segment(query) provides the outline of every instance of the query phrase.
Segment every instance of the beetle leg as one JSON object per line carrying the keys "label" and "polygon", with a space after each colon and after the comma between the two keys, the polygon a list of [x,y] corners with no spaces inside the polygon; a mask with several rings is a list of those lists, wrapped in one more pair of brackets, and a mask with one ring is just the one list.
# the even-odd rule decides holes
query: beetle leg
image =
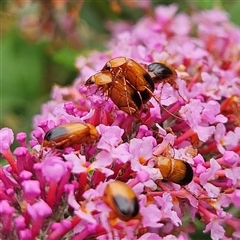
{"label": "beetle leg", "polygon": [[[125,93],[126,105],[128,106],[124,107],[121,107],[121,110],[125,112],[129,112],[130,115],[134,114],[136,111],[137,110],[130,106],[131,105],[129,101],[133,101],[135,105],[136,104],[134,100],[136,99],[131,99],[130,93],[128,92],[127,85],[128,83],[125,77],[124,72],[122,68],[121,68],[115,73],[114,74],[114,81],[120,84],[122,83],[123,85],[124,95]],[[120,81],[121,83],[119,83]]]}
{"label": "beetle leg", "polygon": [[[42,145],[44,145],[44,141],[41,146],[41,148],[39,152],[39,158],[40,160],[43,156],[43,152],[46,147]],[[50,152],[51,151],[54,150],[56,148],[57,144],[58,143],[53,142],[52,141],[50,146],[47,146],[51,148]]]}
{"label": "beetle leg", "polygon": [[125,95],[127,102],[127,106],[130,112],[131,107],[130,109],[130,107],[129,100],[127,92],[126,84],[127,84],[125,77],[123,75],[123,81],[124,85],[123,83],[124,87]]}
{"label": "beetle leg", "polygon": [[146,89],[153,98],[158,102],[160,102],[160,98],[159,100],[149,88],[145,87]]}
{"label": "beetle leg", "polygon": [[[172,116],[180,120],[184,121],[184,119],[180,117],[179,117],[172,113],[166,108],[161,104],[161,100],[156,97],[151,90],[146,87],[146,89],[151,95],[159,104],[161,107],[162,108]],[[162,92],[163,87],[162,85],[161,92]],[[160,95],[161,97],[161,94]]]}

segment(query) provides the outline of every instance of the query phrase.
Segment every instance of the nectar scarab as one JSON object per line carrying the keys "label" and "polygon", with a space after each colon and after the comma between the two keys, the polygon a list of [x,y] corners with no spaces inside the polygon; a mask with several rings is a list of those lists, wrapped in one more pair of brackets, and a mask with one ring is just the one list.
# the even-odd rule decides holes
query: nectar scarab
{"label": "nectar scarab", "polygon": [[86,86],[90,86],[94,84],[96,84],[98,86],[106,85],[107,84],[112,83],[113,79],[113,78],[112,74],[108,71],[101,71],[91,76],[85,83]]}
{"label": "nectar scarab", "polygon": [[131,85],[127,84],[126,83],[122,77],[119,77],[118,80],[114,81],[110,88],[109,88],[107,92],[107,96],[111,98],[111,99],[119,109],[129,114],[129,115],[133,115],[138,116],[139,114],[139,110],[141,109],[142,105],[142,101],[139,94],[138,93]]}
{"label": "nectar scarab", "polygon": [[57,148],[61,149],[77,144],[84,144],[82,143],[90,144],[99,139],[100,136],[98,132],[94,126],[90,124],[84,123],[66,123],[68,124],[63,124],[56,127],[50,130],[45,134],[44,139],[42,146],[42,147],[46,147]]}
{"label": "nectar scarab", "polygon": [[162,175],[164,181],[165,180],[170,181],[176,183],[180,185],[186,185],[190,183],[192,181],[193,177],[193,170],[189,163],[185,161],[178,159],[171,158],[163,156],[157,156],[155,159],[156,162],[155,167],[159,169]]}
{"label": "nectar scarab", "polygon": [[118,75],[118,74],[122,74],[125,78],[125,80],[129,82],[138,92],[139,90],[142,100],[143,104],[144,103],[148,102],[151,97],[155,95],[153,93],[154,87],[154,83],[150,75],[140,64],[133,60],[129,58],[122,57],[118,57],[113,59],[112,59],[106,63],[102,70],[105,71],[109,71],[112,73],[114,80],[113,78],[113,82]]}
{"label": "nectar scarab", "polygon": [[138,116],[139,114],[139,110],[141,109],[142,105],[142,101],[140,96],[138,92],[131,85],[126,82],[124,77],[121,73],[116,76],[114,81],[111,73],[107,71],[101,71],[92,76],[86,81],[85,85],[90,86],[88,85],[94,84],[98,85],[100,90],[102,90],[106,95],[106,96],[110,98],[119,109],[131,115],[135,115]]}
{"label": "nectar scarab", "polygon": [[161,82],[165,83],[169,83],[174,89],[178,90],[178,86],[176,82],[177,76],[176,70],[171,67],[171,66],[161,63],[155,62],[148,65],[148,72],[152,72],[154,75],[152,78],[154,83]]}
{"label": "nectar scarab", "polygon": [[104,191],[103,197],[103,201],[111,208],[114,213],[116,217],[124,221],[128,221],[138,216],[139,212],[139,204],[138,199],[132,188],[127,185],[126,183],[119,181],[115,181],[108,184],[107,185]]}
{"label": "nectar scarab", "polygon": [[[185,100],[179,91],[179,87],[176,81],[178,77],[177,73],[174,68],[168,65],[159,62],[155,62],[148,65],[148,71],[151,75],[154,84],[158,83],[162,83],[161,89],[160,92],[160,96],[161,96],[164,84],[167,83],[172,86],[172,88],[176,90],[181,98],[185,103]],[[163,107],[160,102],[161,107],[170,114],[177,118],[181,120],[183,120],[183,119],[175,115],[170,112],[164,107]]]}

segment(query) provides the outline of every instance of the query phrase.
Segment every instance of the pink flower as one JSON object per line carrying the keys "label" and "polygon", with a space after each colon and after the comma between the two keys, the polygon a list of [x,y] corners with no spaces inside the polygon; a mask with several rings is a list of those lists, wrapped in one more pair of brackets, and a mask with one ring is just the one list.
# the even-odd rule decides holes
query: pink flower
{"label": "pink flower", "polygon": [[173,206],[172,199],[171,195],[167,193],[164,193],[162,197],[162,198],[158,196],[153,199],[157,202],[157,206],[158,204],[162,210],[162,218],[170,219],[170,220],[174,225],[178,226],[182,224],[181,221],[177,215],[175,211],[172,210]]}
{"label": "pink flower", "polygon": [[[163,224],[158,222],[161,220],[161,212],[157,207],[157,206],[153,204],[149,204],[148,206],[141,206],[141,213],[143,217],[142,223],[144,227],[148,227],[159,228],[163,227]],[[142,198],[143,203],[147,200],[143,198],[143,200]]]}
{"label": "pink flower", "polygon": [[155,9],[156,18],[158,23],[163,25],[166,24],[173,19],[173,17],[177,11],[178,7],[176,4],[172,4],[168,6],[160,6]]}
{"label": "pink flower", "polygon": [[224,162],[230,165],[234,165],[237,164],[238,160],[238,154],[234,153],[236,152],[230,151],[225,151],[223,155],[223,158]]}
{"label": "pink flower", "polygon": [[122,141],[121,137],[124,131],[118,127],[116,126],[112,127],[101,125],[99,127],[99,132],[102,136],[98,144],[98,148],[109,151],[110,150],[114,147],[119,143]]}
{"label": "pink flower", "polygon": [[13,142],[14,139],[13,132],[10,128],[2,128],[0,132],[0,153],[2,153],[8,150],[10,146]]}
{"label": "pink flower", "polygon": [[227,169],[225,170],[226,176],[227,176],[230,181],[231,179],[232,184],[235,185],[236,185],[239,180],[240,168],[240,167],[236,167],[232,169]]}
{"label": "pink flower", "polygon": [[[0,152],[2,157],[8,164],[0,168],[0,230],[2,239],[38,239],[44,234],[48,234],[48,240],[63,239],[71,236],[72,240],[93,238],[104,239],[188,239],[195,230],[195,219],[200,218],[205,228],[204,232],[210,232],[212,239],[226,239],[229,226],[234,237],[239,237],[240,218],[232,213],[239,207],[240,145],[239,109],[240,111],[239,45],[240,29],[229,21],[227,13],[216,9],[190,14],[178,13],[178,5],[158,6],[154,9],[146,9],[150,5],[148,0],[143,4],[143,8],[152,12],[154,16],[145,16],[135,24],[125,23],[111,23],[112,38],[106,45],[109,51],[103,52],[94,51],[85,57],[80,56],[75,60],[79,75],[69,87],[54,86],[52,92],[50,101],[42,105],[41,113],[34,117],[32,137],[28,143],[26,132],[15,135],[18,147],[11,150],[14,137],[11,129],[6,128],[0,129]],[[154,84],[154,90],[145,89],[151,98],[144,104],[140,102],[136,115],[129,115],[122,107],[129,107],[130,100],[137,101],[133,96],[127,99],[126,89],[128,83],[126,66],[116,67],[116,76],[125,76],[124,87],[125,95],[110,95],[117,77],[113,74],[113,83],[99,87],[96,83],[89,87],[84,85],[87,79],[101,70],[106,63],[113,58],[122,56],[132,59],[138,63],[147,71],[148,63],[159,62],[169,65],[177,74],[174,79],[163,79]],[[92,125],[100,135],[99,139],[90,144],[86,142],[62,149],[57,146],[45,148],[42,143],[47,131],[59,125],[74,122],[84,122]],[[133,190],[113,189],[106,189],[107,184],[116,180],[124,183]],[[127,200],[129,208],[120,210],[118,203]],[[189,184],[182,186],[182,178],[191,178],[193,171],[193,178]],[[140,87],[133,86],[136,94],[142,94]],[[72,23],[68,20],[64,26],[68,31]],[[77,137],[78,131],[63,137]],[[121,214],[127,215],[131,219],[125,222]],[[119,103],[111,100],[120,96]],[[188,211],[190,217],[184,218]],[[159,161],[165,161],[162,166]],[[146,88],[146,83],[141,87]]]}
{"label": "pink flower", "polygon": [[32,200],[35,200],[38,196],[39,198],[39,196],[41,192],[39,182],[35,180],[27,180],[22,182],[23,192],[25,196],[24,197],[28,202],[32,202]]}
{"label": "pink flower", "polygon": [[152,240],[150,239],[162,240],[162,239],[158,234],[154,233],[146,233],[140,237],[139,240]]}
{"label": "pink flower", "polygon": [[213,219],[211,222],[210,221],[208,225],[207,223],[206,229],[203,231],[206,232],[211,231],[211,238],[214,240],[222,239],[224,236],[224,232],[225,232],[223,227],[222,224],[222,220],[215,218],[217,219]]}
{"label": "pink flower", "polygon": [[202,118],[207,121],[210,123],[208,124],[212,124],[216,122],[220,122],[225,123],[227,122],[227,118],[225,117],[221,114],[219,114],[220,112],[220,104],[217,102],[212,100],[208,102],[207,102],[204,109],[203,108],[202,114]]}
{"label": "pink flower", "polygon": [[200,180],[202,185],[203,185],[210,179],[214,179],[215,177],[216,171],[221,169],[221,167],[214,159],[210,159],[210,168],[200,175]]}
{"label": "pink flower", "polygon": [[50,181],[59,182],[61,178],[65,175],[68,170],[68,166],[65,162],[64,163],[60,157],[50,156],[48,157],[46,157],[45,160],[42,165],[42,172],[47,181]]}
{"label": "pink flower", "polygon": [[38,202],[30,206],[30,205],[27,206],[27,210],[30,215],[32,216],[35,221],[39,218],[43,218],[50,215],[52,212],[50,208],[44,201],[39,201],[41,202]]}
{"label": "pink flower", "polygon": [[232,195],[232,201],[234,204],[235,205],[239,207],[240,205],[240,190],[236,189]]}

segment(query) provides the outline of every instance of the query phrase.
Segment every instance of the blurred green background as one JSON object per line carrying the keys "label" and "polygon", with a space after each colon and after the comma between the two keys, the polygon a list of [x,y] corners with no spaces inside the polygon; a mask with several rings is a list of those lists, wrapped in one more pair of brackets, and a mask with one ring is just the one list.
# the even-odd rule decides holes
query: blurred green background
{"label": "blurred green background", "polygon": [[[46,1],[40,0],[30,1],[18,0],[0,1],[1,13],[1,58],[0,123],[1,128],[6,126],[12,128],[15,133],[22,131],[29,133],[32,129],[32,117],[40,111],[41,104],[50,98],[50,92],[54,83],[65,85],[69,84],[74,80],[78,73],[74,65],[76,56],[81,55],[87,55],[89,51],[95,49],[102,50],[106,41],[110,38],[110,34],[105,26],[107,21],[112,21],[125,20],[134,23],[145,14],[153,9],[154,5],[174,3],[171,1],[152,1],[152,7],[148,9],[141,9],[134,1],[124,0],[94,0],[77,1],[51,0]],[[230,15],[233,22],[240,24],[238,9],[240,9],[240,1],[195,1],[174,1],[178,4],[181,11],[190,12],[195,10],[212,8],[213,6],[217,6],[226,10]],[[95,40],[97,36],[98,41]]]}
{"label": "blurred green background", "polygon": [[[152,1],[152,6],[147,9],[140,8],[136,3],[137,1],[123,0],[87,0],[83,1],[51,0],[46,1],[42,0],[27,1],[23,0],[0,0],[1,14],[1,36],[0,103],[0,128],[4,127],[8,127],[12,128],[15,134],[22,131],[30,133],[32,129],[32,117],[36,114],[40,113],[42,104],[50,99],[50,92],[53,84],[68,85],[75,79],[78,73],[75,67],[75,60],[78,55],[86,55],[94,49],[103,50],[106,42],[111,36],[106,27],[106,22],[124,20],[133,23],[146,14],[152,11],[155,5],[177,3],[180,10],[189,13],[202,9],[210,9],[217,6],[228,12],[232,21],[240,25],[239,11],[240,7],[240,0],[216,1],[204,0],[200,1],[196,0],[186,1],[182,0],[176,1],[162,1],[158,0]],[[204,228],[200,221],[195,223],[198,227],[199,231],[191,237],[196,240],[203,238],[202,231]],[[204,239],[210,239],[208,235],[204,235]]]}

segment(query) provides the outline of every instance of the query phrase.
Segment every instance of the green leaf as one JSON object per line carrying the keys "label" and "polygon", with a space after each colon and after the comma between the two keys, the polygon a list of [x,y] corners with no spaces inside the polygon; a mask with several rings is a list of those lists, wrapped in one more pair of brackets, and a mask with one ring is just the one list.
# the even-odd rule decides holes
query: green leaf
{"label": "green leaf", "polygon": [[52,57],[53,61],[71,70],[75,70],[75,62],[76,58],[79,54],[79,51],[69,48],[66,47],[59,50],[54,53],[53,53]]}

